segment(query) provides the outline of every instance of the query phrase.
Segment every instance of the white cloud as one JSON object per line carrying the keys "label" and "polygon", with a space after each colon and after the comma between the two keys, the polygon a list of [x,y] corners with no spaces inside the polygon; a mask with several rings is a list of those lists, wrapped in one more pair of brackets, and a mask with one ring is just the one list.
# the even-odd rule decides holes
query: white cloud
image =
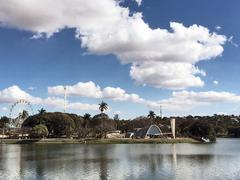
{"label": "white cloud", "polygon": [[128,101],[136,103],[142,103],[144,100],[143,99],[139,97],[139,95],[132,93],[134,94],[129,94],[125,92],[126,91],[122,89],[118,87],[119,88],[107,87],[103,89],[103,98],[119,101]]}
{"label": "white cloud", "polygon": [[[163,29],[157,29],[153,30],[148,27],[148,25],[143,22],[140,16],[136,16],[134,20],[132,18],[126,26],[121,26],[109,37],[106,35],[95,37],[90,36],[84,41],[83,46],[88,48],[89,51],[96,54],[108,54],[113,53],[120,59],[122,63],[132,63],[131,76],[137,83],[144,84],[148,84],[156,87],[171,88],[178,88],[193,86],[201,86],[204,84],[200,78],[195,76],[196,71],[192,69],[198,69],[193,65],[201,60],[214,58],[222,54],[223,50],[222,44],[226,41],[225,37],[209,33],[208,29],[201,26],[194,25],[188,28],[178,23],[170,23],[173,33]],[[150,78],[145,78],[145,73],[141,73],[141,71],[134,71],[137,67],[139,68],[147,66],[150,70],[155,82],[151,82]],[[184,76],[176,76],[173,71],[179,71],[179,63],[182,68],[187,69]],[[163,73],[159,69],[166,68],[170,67],[172,71]],[[161,81],[168,81],[162,85]],[[183,82],[185,83],[179,83],[179,81]]]}
{"label": "white cloud", "polygon": [[[116,55],[122,63],[129,63],[132,65],[131,72],[131,76],[137,83],[144,84],[148,84],[157,87],[168,88],[172,89],[194,86],[202,86],[204,83],[197,74],[195,64],[202,60],[208,60],[216,57],[222,54],[223,50],[223,45],[226,41],[226,37],[215,33],[210,33],[208,29],[198,25],[194,25],[187,27],[180,23],[170,22],[170,30],[158,28],[152,30],[148,24],[144,22],[141,13],[134,13],[130,15],[129,9],[119,6],[120,1],[110,0],[70,0],[43,0],[39,1],[33,0],[26,0],[22,1],[16,0],[7,0],[9,1],[0,0],[0,21],[2,26],[7,26],[14,27],[36,33],[32,38],[49,37],[64,28],[76,28],[76,36],[81,42],[82,47],[87,49],[89,53],[101,55],[110,54]],[[178,77],[173,71],[179,72],[178,63],[182,63],[181,68],[186,71],[183,76]],[[160,71],[165,67],[170,68],[170,72],[165,72],[163,75]],[[150,76],[147,76],[141,72],[146,71],[151,70]],[[140,4],[141,0],[135,0]],[[150,79],[154,76],[154,82]]]}
{"label": "white cloud", "polygon": [[35,103],[36,102],[42,101],[40,100],[42,99],[35,97],[34,97],[22,90],[17,86],[15,85],[10,87],[9,87],[0,91],[0,103],[12,103],[20,99],[26,99],[30,101]]}
{"label": "white cloud", "polygon": [[79,103],[71,103],[67,105],[67,108],[69,109],[76,110],[80,110],[78,109],[83,110],[98,110],[98,106],[99,107],[97,104],[93,104],[81,103],[77,102]]}
{"label": "white cloud", "polygon": [[[39,105],[57,108],[61,108],[61,110],[64,106],[64,99],[56,97],[50,97],[43,99],[45,98],[35,97],[33,96],[20,89],[18,86],[14,85],[14,86],[9,87],[0,91],[0,103],[3,104],[15,103],[17,100],[22,99],[28,100],[31,104],[35,105]],[[67,108],[73,110],[97,110],[98,105],[93,104],[81,103],[75,103],[67,102]]]}
{"label": "white cloud", "polygon": [[112,24],[121,19],[121,15],[126,16],[128,15],[128,9],[118,6],[118,2],[114,0],[87,0],[89,1],[81,0],[71,0],[71,3],[67,0],[26,0],[22,1],[14,0],[5,1],[1,0],[0,7],[0,21],[6,26],[14,27],[25,30],[34,32],[38,36],[44,36],[44,33],[48,38],[55,33],[66,27],[71,28],[80,28],[83,34],[84,32],[88,33],[91,31],[99,31],[105,27],[109,24]]}
{"label": "white cloud", "polygon": [[146,103],[151,107],[159,108],[160,104],[161,105],[166,109],[173,110],[187,111],[186,110],[192,109],[199,106],[207,106],[214,103],[221,103],[219,102],[226,103],[239,103],[240,101],[240,96],[232,93],[226,92],[222,92],[210,91],[204,92],[185,91],[181,91],[177,92],[173,92],[172,97],[162,100],[154,102],[150,101]]}
{"label": "white cloud", "polygon": [[218,85],[219,83],[216,79],[215,81],[214,79],[213,84]]}
{"label": "white cloud", "polygon": [[195,75],[200,75],[204,76],[206,75],[204,71],[200,70],[196,67],[189,63],[174,63],[152,62],[146,62],[148,63],[143,63],[139,65],[134,65],[131,67],[130,76],[137,82],[141,84],[145,84],[147,83],[159,88],[163,87],[167,87],[171,89],[182,89],[186,88],[190,86],[198,86],[200,87],[204,85],[204,83],[199,76]]}
{"label": "white cloud", "polygon": [[68,96],[80,96],[87,97],[98,98],[102,97],[102,93],[100,87],[96,85],[91,81],[87,82],[80,82],[72,86],[63,86],[61,85],[52,87],[48,87],[48,93],[54,95],[63,95],[64,93],[64,87],[66,87],[66,92]]}
{"label": "white cloud", "polygon": [[[130,94],[126,93],[122,88],[105,87],[102,91],[100,87],[91,81],[84,83],[80,82],[72,86],[66,86],[67,90],[68,96],[77,96],[93,98],[101,98],[110,99],[116,101],[128,101],[136,103],[144,103],[145,100],[141,98],[136,94]],[[4,104],[7,103],[13,103],[20,99],[28,100],[31,104],[35,105],[39,105],[63,109],[64,105],[64,98],[54,97],[55,95],[64,95],[64,86],[48,87],[48,91],[53,97],[49,97],[45,98],[35,97],[27,93],[18,87],[19,86],[14,85],[14,86],[9,87],[0,91],[0,103]],[[92,104],[76,102],[67,102],[67,109],[74,110],[98,110],[98,104]]]}
{"label": "white cloud", "polygon": [[[117,101],[128,101],[145,105],[150,106],[148,107],[159,109],[160,105],[167,110],[181,111],[185,111],[201,106],[208,106],[215,103],[240,103],[240,96],[233,93],[227,92],[206,91],[206,92],[183,91],[179,91],[173,92],[171,98],[164,99],[157,101],[147,100],[142,98],[136,94],[130,94],[126,93],[123,89],[119,88],[105,87],[102,92],[103,97]],[[45,98],[35,97],[29,94],[22,90],[17,86],[12,86],[7,88],[0,91],[0,104],[6,104],[13,103],[20,99],[25,99],[31,102],[31,104],[57,108],[62,110],[64,106],[64,99],[57,97],[49,97]],[[67,101],[67,110],[98,110],[98,104],[92,104],[76,102],[71,102]]]}
{"label": "white cloud", "polygon": [[142,3],[142,0],[134,0],[137,2],[137,3],[139,7]]}
{"label": "white cloud", "polygon": [[[67,100],[66,105],[67,110],[98,110],[98,105],[96,104],[92,104],[76,102],[68,102]],[[55,108],[62,109],[64,108],[64,99],[55,97],[49,97],[45,99],[42,99],[42,100],[40,104]]]}
{"label": "white cloud", "polygon": [[[205,92],[183,91],[177,91],[173,92],[171,97],[166,99],[155,101],[145,99],[134,93],[127,93],[126,91],[119,87],[116,88],[112,87],[106,87],[102,89],[99,86],[92,82],[94,86],[95,87],[99,87],[99,91],[102,96],[99,98],[110,99],[108,100],[119,101],[126,101],[140,104],[145,105],[151,107],[149,108],[159,109],[160,105],[163,106],[164,109],[169,110],[185,111],[190,110],[199,106],[208,106],[214,103],[239,103],[240,101],[240,96],[232,93],[226,92],[207,91]],[[79,103],[72,104],[67,106],[74,110],[74,106],[76,107],[81,106],[77,104]],[[90,109],[97,109],[97,106],[93,105],[94,106],[90,106],[84,105]],[[94,96],[91,97],[94,98],[98,98],[100,97]],[[78,94],[73,92],[72,94],[76,95]],[[86,94],[85,98],[86,97],[90,97]],[[74,88],[76,86],[74,85],[73,85]],[[60,103],[55,103],[58,104],[62,104]],[[63,95],[63,91],[61,95]],[[80,83],[84,84],[83,82]],[[52,94],[55,95],[57,94]]]}
{"label": "white cloud", "polygon": [[119,87],[106,87],[102,89],[101,88],[100,86],[91,81],[87,82],[78,82],[77,84],[73,85],[64,86],[60,85],[58,86],[48,87],[48,93],[51,95],[56,95],[56,96],[60,95],[64,95],[64,87],[66,87],[66,91],[68,96],[77,96],[95,98],[101,98],[110,99],[116,101],[128,101],[136,103],[140,103],[144,101],[143,99],[139,97],[139,95],[133,93],[131,94],[125,92],[125,90],[124,90]]}
{"label": "white cloud", "polygon": [[214,28],[218,31],[219,31],[223,28],[221,26],[217,26]]}

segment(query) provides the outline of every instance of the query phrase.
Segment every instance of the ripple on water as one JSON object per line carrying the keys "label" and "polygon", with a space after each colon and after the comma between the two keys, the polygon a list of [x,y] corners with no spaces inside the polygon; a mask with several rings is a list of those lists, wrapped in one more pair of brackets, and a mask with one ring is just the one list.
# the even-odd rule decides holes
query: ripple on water
{"label": "ripple on water", "polygon": [[178,144],[174,145],[168,144],[131,144],[119,145],[115,144],[111,145],[84,145],[80,144],[64,145],[0,145],[0,179],[6,180],[11,179],[69,179],[150,179],[192,179],[196,180],[209,179],[240,179],[240,156],[238,153],[240,149],[240,140],[236,139],[219,139],[217,144]]}

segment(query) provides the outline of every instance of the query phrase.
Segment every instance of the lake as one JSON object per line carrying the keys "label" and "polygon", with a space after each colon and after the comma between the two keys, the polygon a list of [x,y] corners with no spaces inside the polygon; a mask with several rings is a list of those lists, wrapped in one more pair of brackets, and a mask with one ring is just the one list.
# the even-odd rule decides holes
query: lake
{"label": "lake", "polygon": [[24,145],[12,144],[0,144],[0,179],[6,180],[19,179],[62,179],[66,180],[71,179],[137,179],[178,179],[182,180],[225,179],[240,179],[240,139],[217,139],[218,142],[213,144],[119,144],[99,145],[95,144],[91,145],[77,144],[28,144]]}

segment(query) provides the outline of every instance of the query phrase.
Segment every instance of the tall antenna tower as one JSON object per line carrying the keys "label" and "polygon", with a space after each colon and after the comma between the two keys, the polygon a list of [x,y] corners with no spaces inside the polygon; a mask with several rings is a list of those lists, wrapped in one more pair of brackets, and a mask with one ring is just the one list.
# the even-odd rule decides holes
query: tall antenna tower
{"label": "tall antenna tower", "polygon": [[160,114],[161,120],[163,118],[162,109],[162,105],[160,105]]}
{"label": "tall antenna tower", "polygon": [[65,85],[64,88],[64,113],[66,113],[66,108],[67,94],[67,89]]}

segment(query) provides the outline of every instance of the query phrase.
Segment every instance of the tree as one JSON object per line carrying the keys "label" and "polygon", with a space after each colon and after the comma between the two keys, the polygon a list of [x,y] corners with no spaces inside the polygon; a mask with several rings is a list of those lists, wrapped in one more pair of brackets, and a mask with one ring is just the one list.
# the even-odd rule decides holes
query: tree
{"label": "tree", "polygon": [[[101,115],[103,115],[103,112],[108,109],[108,104],[106,102],[102,101],[99,105],[99,110],[101,111]],[[103,121],[102,123],[103,119],[102,117],[101,120],[101,138],[103,135]]]}
{"label": "tree", "polygon": [[85,120],[90,120],[91,116],[89,113],[85,113],[83,117]]}
{"label": "tree", "polygon": [[109,119],[109,116],[108,115],[104,113],[99,113],[101,114],[98,114],[94,116],[93,116],[92,120],[93,122],[99,119],[99,120],[104,119]]}
{"label": "tree", "polygon": [[[113,118],[115,121],[119,121],[120,120],[119,115],[120,114],[115,114]],[[115,129],[118,129],[117,123],[115,123]]]}
{"label": "tree", "polygon": [[148,116],[151,121],[151,125],[154,118],[155,120],[156,115],[154,111],[150,110]]}
{"label": "tree", "polygon": [[85,113],[83,117],[85,121],[85,128],[88,128],[88,125],[91,118],[91,115],[89,113]]}
{"label": "tree", "polygon": [[29,115],[28,111],[24,110],[23,111],[21,114],[21,118],[23,119],[26,119]]}
{"label": "tree", "polygon": [[108,104],[106,102],[102,101],[99,105],[99,109],[101,112],[102,113],[106,110],[108,109]]}
{"label": "tree", "polygon": [[208,138],[211,142],[215,142],[216,140],[216,134],[212,125],[209,123],[204,122],[200,121],[195,121],[197,122],[192,123],[189,128],[188,131],[193,137],[201,137]]}
{"label": "tree", "polygon": [[51,136],[56,137],[62,136],[66,135],[68,137],[73,133],[76,127],[76,124],[69,114],[68,114],[56,112],[54,113],[45,113],[41,115],[39,114],[34,115],[29,117],[23,122],[22,127],[33,127],[37,125],[41,124],[41,122],[45,122],[44,123],[47,127]]}
{"label": "tree", "polygon": [[77,130],[77,129],[85,127],[86,125],[84,118],[81,116],[79,116],[75,114],[63,113],[66,114],[69,116],[70,116],[70,118],[74,120],[75,126],[75,130]]}
{"label": "tree", "polygon": [[0,123],[0,128],[2,128],[6,127],[6,124],[10,123],[10,119],[8,117],[4,116],[2,118],[1,116]]}
{"label": "tree", "polygon": [[42,138],[47,137],[49,133],[48,129],[45,125],[39,124],[40,125],[35,125],[37,126],[33,127],[31,134],[32,137],[38,138]]}
{"label": "tree", "polygon": [[119,114],[115,114],[113,118],[115,120],[119,120]]}
{"label": "tree", "polygon": [[151,110],[150,109],[148,116],[150,119],[154,119],[156,116],[155,112]]}
{"label": "tree", "polygon": [[42,108],[39,110],[38,109],[39,114],[43,114],[46,113],[46,110]]}

